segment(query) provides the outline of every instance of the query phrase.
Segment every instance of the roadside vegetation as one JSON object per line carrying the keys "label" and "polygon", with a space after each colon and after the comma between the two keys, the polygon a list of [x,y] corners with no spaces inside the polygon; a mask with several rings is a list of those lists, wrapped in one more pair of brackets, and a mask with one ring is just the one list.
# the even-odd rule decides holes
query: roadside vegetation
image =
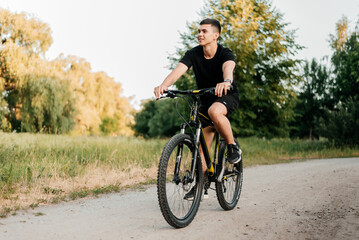
{"label": "roadside vegetation", "polygon": [[[181,102],[176,109],[173,99],[160,101],[150,100],[143,101],[141,110],[136,112],[130,104],[131,99],[122,96],[122,85],[104,72],[93,72],[91,64],[81,57],[60,55],[52,61],[44,57],[53,41],[49,25],[27,13],[13,13],[0,7],[0,218],[15,213],[20,209],[117,191],[130,187],[137,187],[156,182],[157,165],[163,148],[169,137],[176,133],[182,121],[177,112],[185,112],[187,108]],[[264,164],[286,163],[293,161],[309,159],[359,156],[359,90],[359,22],[352,28],[345,16],[336,23],[336,32],[330,36],[331,56],[304,61],[297,59],[297,54],[304,47],[296,43],[296,33],[284,19],[284,15],[268,0],[237,0],[229,1],[207,0],[199,15],[200,20],[208,17],[218,19],[222,25],[220,44],[231,49],[236,56],[235,80],[239,86],[240,106],[230,118],[234,134],[237,136],[243,150],[245,167]],[[170,68],[174,68],[185,52],[198,44],[196,37],[198,28],[197,21],[187,24],[187,30],[180,34],[180,43],[175,53],[169,56]],[[190,70],[177,81],[174,87],[178,89],[196,89],[193,71]]]}
{"label": "roadside vegetation", "polygon": [[[55,203],[90,196],[96,196],[103,193],[116,192],[127,188],[138,187],[144,184],[152,184],[156,182],[158,161],[162,150],[168,139],[146,139],[135,137],[107,137],[73,136],[21,133],[0,133],[0,201],[1,205],[0,216],[4,217],[19,210],[44,204]],[[349,157],[359,156],[359,148],[337,148],[325,139],[314,141],[307,140],[275,139],[268,140],[263,138],[250,137],[238,139],[244,152],[244,161],[245,167],[264,164],[286,163],[291,161],[318,158]]]}

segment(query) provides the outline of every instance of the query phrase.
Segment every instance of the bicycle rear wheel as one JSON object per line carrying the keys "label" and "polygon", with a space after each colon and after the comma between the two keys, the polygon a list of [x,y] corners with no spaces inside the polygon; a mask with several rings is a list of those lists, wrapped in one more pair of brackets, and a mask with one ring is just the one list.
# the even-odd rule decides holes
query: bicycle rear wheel
{"label": "bicycle rear wheel", "polygon": [[[237,204],[240,197],[242,187],[243,175],[243,155],[241,161],[236,164],[231,164],[224,160],[227,153],[227,145],[225,141],[221,141],[219,148],[218,160],[219,166],[222,166],[222,162],[225,161],[225,166],[223,178],[219,181],[216,182],[216,192],[217,198],[221,207],[225,210],[232,210]],[[235,144],[238,144],[237,140]]]}
{"label": "bicycle rear wheel", "polygon": [[[195,146],[191,137],[186,134],[178,134],[172,137],[163,150],[159,164],[157,180],[157,190],[159,203],[162,214],[168,223],[175,228],[181,228],[186,226],[192,222],[198,210],[202,194],[203,184],[202,166],[199,157],[196,162],[194,178],[191,180],[191,174],[192,162]],[[186,200],[185,195],[194,187],[194,195],[193,200]]]}

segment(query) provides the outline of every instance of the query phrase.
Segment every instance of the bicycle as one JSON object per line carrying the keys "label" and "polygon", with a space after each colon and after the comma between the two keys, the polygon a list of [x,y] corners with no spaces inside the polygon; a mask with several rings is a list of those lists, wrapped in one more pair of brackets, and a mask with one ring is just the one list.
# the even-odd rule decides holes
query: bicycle
{"label": "bicycle", "polygon": [[[214,157],[212,159],[203,134],[202,122],[205,122],[214,128],[213,123],[204,115],[199,112],[199,96],[209,93],[214,94],[214,88],[208,88],[197,90],[171,90],[165,91],[166,95],[160,98],[190,97],[193,101],[191,107],[190,119],[188,123],[185,119],[180,129],[180,133],[172,137],[164,147],[159,163],[157,181],[157,189],[158,199],[161,211],[166,221],[172,226],[176,228],[183,228],[190,224],[193,220],[198,210],[203,193],[203,180],[202,165],[199,150],[200,145],[203,151],[207,168],[209,183],[215,182],[215,188],[218,201],[221,207],[225,210],[232,210],[237,204],[241,193],[243,177],[243,159],[237,164],[229,164],[226,160],[227,145],[223,138],[216,132],[215,139]],[[194,187],[194,200],[186,200],[184,196]]]}

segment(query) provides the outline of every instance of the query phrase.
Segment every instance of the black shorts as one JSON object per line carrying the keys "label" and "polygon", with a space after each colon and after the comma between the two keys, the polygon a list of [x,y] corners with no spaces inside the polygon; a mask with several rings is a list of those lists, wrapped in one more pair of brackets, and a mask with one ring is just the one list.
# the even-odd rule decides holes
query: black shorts
{"label": "black shorts", "polygon": [[200,119],[202,124],[202,128],[214,124],[211,124],[210,118],[208,114],[208,109],[216,102],[222,103],[227,108],[227,112],[226,116],[228,117],[238,108],[239,104],[239,97],[238,92],[233,92],[235,93],[228,94],[221,97],[218,97],[211,100],[205,102],[201,102],[201,104],[199,108],[200,115]]}

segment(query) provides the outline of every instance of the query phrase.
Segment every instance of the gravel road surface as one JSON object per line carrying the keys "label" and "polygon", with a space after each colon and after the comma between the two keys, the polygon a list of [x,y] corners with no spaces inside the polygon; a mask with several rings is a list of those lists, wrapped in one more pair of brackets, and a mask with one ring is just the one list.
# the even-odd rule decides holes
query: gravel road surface
{"label": "gravel road surface", "polygon": [[244,169],[244,178],[242,194],[237,207],[231,211],[224,211],[220,208],[213,190],[209,191],[210,199],[202,201],[197,215],[192,223],[184,229],[174,229],[167,224],[161,214],[157,201],[156,186],[151,186],[141,190],[128,190],[115,194],[102,195],[98,198],[89,198],[53,205],[43,206],[27,211],[21,211],[16,215],[0,220],[0,240],[27,239],[33,240],[82,239],[90,240],[111,239],[201,239],[205,238],[216,239],[276,239],[319,239],[328,240],[332,239],[349,240],[359,239],[359,158],[349,158],[347,159],[327,159],[266,166],[257,166]]}

